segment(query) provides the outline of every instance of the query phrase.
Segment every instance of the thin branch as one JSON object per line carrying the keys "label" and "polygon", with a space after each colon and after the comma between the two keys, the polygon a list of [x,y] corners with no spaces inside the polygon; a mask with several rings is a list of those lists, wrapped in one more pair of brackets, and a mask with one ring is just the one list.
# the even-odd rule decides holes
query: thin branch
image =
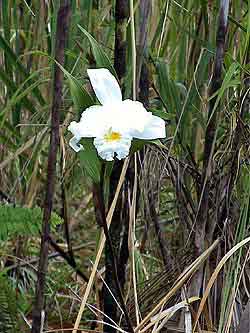
{"label": "thin branch", "polygon": [[[25,261],[22,259],[18,257],[16,257],[14,258],[21,263],[19,263],[19,267],[23,267],[33,265],[31,264],[36,264],[39,260],[39,258],[34,258],[27,261]],[[52,253],[51,252],[48,256],[48,259],[53,259],[61,256],[62,257],[63,257],[60,252],[56,251]],[[73,247],[73,250],[76,251],[77,251],[84,248],[87,244],[83,244]],[[8,271],[14,269],[18,266],[18,264],[15,264],[10,266],[9,266],[4,269]],[[60,248],[64,253],[66,252],[64,250]],[[88,280],[87,276],[86,279]],[[53,246],[52,243],[51,246]]]}
{"label": "thin branch", "polygon": [[58,253],[74,270],[84,281],[88,283],[88,277],[78,268],[74,258],[73,256],[73,259],[70,253],[66,253],[53,239],[54,238],[49,237],[49,241],[51,245]]}

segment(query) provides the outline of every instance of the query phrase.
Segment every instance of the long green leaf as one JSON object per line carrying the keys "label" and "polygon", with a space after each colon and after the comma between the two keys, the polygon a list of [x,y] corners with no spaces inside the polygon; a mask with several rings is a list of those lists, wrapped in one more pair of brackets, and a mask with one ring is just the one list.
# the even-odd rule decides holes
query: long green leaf
{"label": "long green leaf", "polygon": [[[25,78],[28,78],[30,74],[28,72],[24,66],[22,64],[16,55],[12,50],[8,43],[6,42],[4,38],[0,35],[0,48],[2,48],[5,52],[7,55],[9,60],[13,66],[14,67],[23,74]],[[33,94],[38,101],[40,105],[45,105],[45,101],[38,88],[36,88],[35,90],[34,88]]]}
{"label": "long green leaf", "polygon": [[79,25],[78,26],[78,27],[83,34],[87,37],[91,45],[92,50],[96,63],[97,68],[106,68],[115,76],[117,76],[114,68],[110,60],[106,54],[103,50],[103,49],[94,38],[91,34],[90,34],[83,28]]}

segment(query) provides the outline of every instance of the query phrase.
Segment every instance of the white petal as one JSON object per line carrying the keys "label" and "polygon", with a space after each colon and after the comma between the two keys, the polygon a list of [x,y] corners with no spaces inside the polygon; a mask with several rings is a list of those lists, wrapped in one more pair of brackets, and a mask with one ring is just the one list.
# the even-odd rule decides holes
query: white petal
{"label": "white petal", "polygon": [[102,134],[104,128],[108,126],[107,122],[108,124],[110,118],[105,109],[103,106],[99,106],[95,105],[90,107],[83,112],[80,120],[79,125],[81,129],[81,136],[84,137],[95,137]]}
{"label": "white petal", "polygon": [[150,121],[152,117],[152,113],[147,111],[144,107],[143,104],[137,101],[133,101],[128,99],[122,102],[122,118],[120,121],[122,122],[123,126],[128,128],[134,131],[137,131],[142,132],[144,129],[146,125]]}
{"label": "white petal", "polygon": [[112,161],[116,155],[117,159],[122,159],[128,156],[131,144],[132,139],[130,136],[126,136],[121,138],[121,139],[116,141],[108,142],[102,137],[98,137],[94,139],[94,145],[96,148],[98,153],[101,158],[108,161]]}
{"label": "white petal", "polygon": [[79,145],[79,140],[78,138],[74,136],[74,137],[70,139],[69,144],[73,149],[74,150],[77,152],[82,151],[80,150],[84,150],[83,146],[80,143]]}
{"label": "white petal", "polygon": [[101,135],[106,123],[106,127],[108,126],[109,118],[105,112],[103,106],[91,106],[82,113],[81,118],[79,122],[74,121],[69,124],[68,129],[75,137],[79,138],[88,137],[95,137]]}
{"label": "white petal", "polygon": [[116,103],[118,102],[118,103],[122,101],[122,97],[121,90],[117,81],[115,77],[110,73],[108,69],[102,68],[98,69],[88,69],[87,72],[91,82],[93,88],[98,99],[102,105]]}
{"label": "white petal", "polygon": [[151,139],[164,138],[166,137],[165,123],[164,120],[157,116],[154,116],[152,115],[151,119],[148,124],[147,124],[142,132],[136,131],[134,131],[131,135],[136,138],[140,139],[144,139],[144,140],[148,139],[153,140]]}

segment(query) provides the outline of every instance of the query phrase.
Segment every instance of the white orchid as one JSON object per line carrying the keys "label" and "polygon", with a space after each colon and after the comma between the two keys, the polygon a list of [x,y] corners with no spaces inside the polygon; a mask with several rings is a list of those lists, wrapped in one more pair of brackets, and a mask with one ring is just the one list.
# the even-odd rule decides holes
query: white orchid
{"label": "white orchid", "polygon": [[94,138],[94,145],[100,157],[105,160],[112,161],[115,157],[122,159],[128,156],[131,144],[133,138],[148,140],[166,137],[164,121],[160,118],[153,115],[144,108],[143,104],[137,101],[128,100],[122,100],[122,94],[118,83],[114,76],[106,69],[101,68],[99,69],[90,69],[87,71],[93,88],[98,99],[102,105],[94,105],[88,108],[82,113],[80,121],[78,123],[74,121],[69,125],[68,129],[74,136],[69,142],[70,146],[77,152],[85,148],[78,142],[83,138]]}

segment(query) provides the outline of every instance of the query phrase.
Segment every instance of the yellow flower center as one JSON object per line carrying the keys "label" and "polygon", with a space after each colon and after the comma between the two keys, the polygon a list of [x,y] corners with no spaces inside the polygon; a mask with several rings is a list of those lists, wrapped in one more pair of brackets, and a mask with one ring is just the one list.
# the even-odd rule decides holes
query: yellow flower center
{"label": "yellow flower center", "polygon": [[118,132],[116,132],[112,131],[111,127],[108,132],[104,135],[104,139],[108,142],[119,141],[121,138],[121,134]]}

